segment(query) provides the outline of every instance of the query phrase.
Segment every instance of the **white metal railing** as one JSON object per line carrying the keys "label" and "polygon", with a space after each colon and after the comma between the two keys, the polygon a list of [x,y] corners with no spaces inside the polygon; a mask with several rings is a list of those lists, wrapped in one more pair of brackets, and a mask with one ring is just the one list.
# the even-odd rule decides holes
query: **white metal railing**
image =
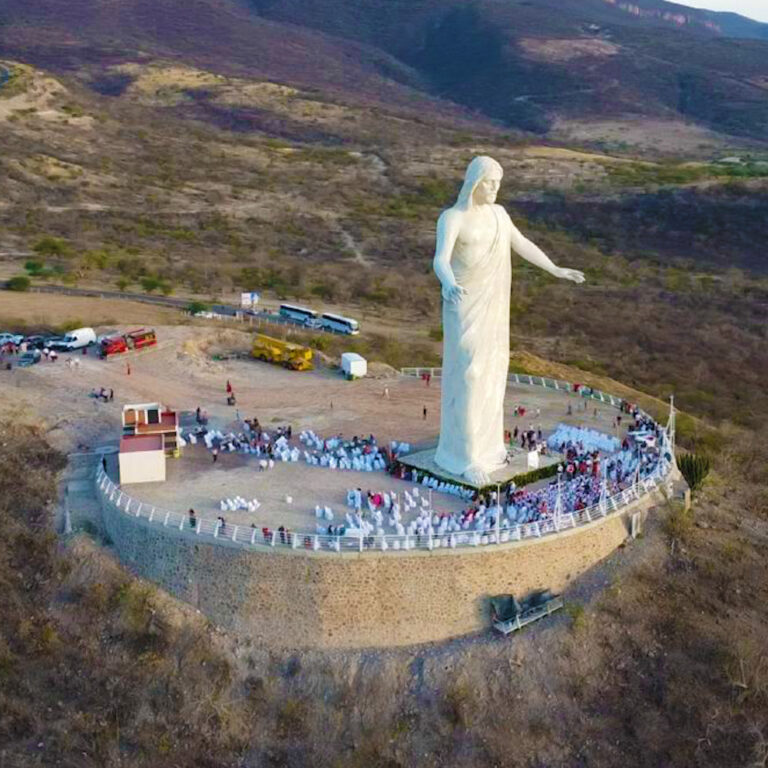
{"label": "white metal railing", "polygon": [[270,526],[236,525],[189,515],[158,508],[129,496],[106,475],[100,466],[96,478],[97,493],[105,504],[110,505],[123,514],[139,519],[156,526],[180,532],[190,537],[204,537],[208,540],[224,541],[255,549],[298,549],[339,553],[377,551],[433,550],[462,547],[480,547],[554,535],[562,531],[591,524],[606,517],[616,515],[631,504],[658,489],[669,472],[669,468],[663,460],[649,476],[588,508],[532,522],[510,525],[499,521],[494,529],[486,531],[465,531],[439,534],[431,532],[420,534],[393,534],[362,536],[332,535],[274,529]]}
{"label": "white metal railing", "polygon": [[[260,526],[223,524],[218,520],[211,520],[158,508],[131,497],[110,479],[100,465],[96,477],[96,489],[104,504],[110,505],[125,514],[191,537],[202,537],[254,549],[297,549],[336,553],[387,551],[435,550],[462,547],[480,547],[554,535],[573,528],[592,524],[606,517],[619,514],[630,505],[658,489],[668,477],[673,467],[662,455],[656,468],[645,478],[585,509],[531,522],[512,525],[501,522],[498,513],[496,528],[485,532],[471,531],[443,533],[369,535],[365,536],[333,535],[304,532],[274,530],[271,526]],[[509,374],[508,383],[545,387],[556,391],[577,392],[576,387],[568,382],[525,374]],[[582,385],[578,390],[581,395],[618,408],[623,403],[622,399]],[[403,368],[401,374],[419,377],[427,372],[436,379],[441,377],[441,368]],[[650,419],[648,414],[640,410],[640,416]]]}
{"label": "white metal railing", "polygon": [[[586,385],[579,385],[578,390],[574,384],[564,381],[545,377],[514,373],[509,373],[508,378],[508,384],[538,386],[556,391],[569,392],[577,392],[583,397],[592,399],[618,408],[623,400]],[[442,368],[420,367],[416,368],[403,368],[399,370],[402,375],[419,378],[427,374],[436,379],[440,379],[442,374]],[[648,416],[644,412],[640,412],[645,416]]]}

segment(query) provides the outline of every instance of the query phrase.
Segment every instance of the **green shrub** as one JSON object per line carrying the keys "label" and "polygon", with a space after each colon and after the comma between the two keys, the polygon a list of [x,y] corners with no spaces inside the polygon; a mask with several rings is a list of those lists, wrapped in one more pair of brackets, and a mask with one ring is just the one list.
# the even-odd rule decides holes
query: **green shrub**
{"label": "green shrub", "polygon": [[693,510],[680,503],[674,503],[663,523],[664,530],[670,538],[683,542],[687,541],[693,529],[694,521]]}
{"label": "green shrub", "polygon": [[93,250],[85,252],[82,257],[82,264],[85,269],[97,269],[102,270],[106,268],[109,262],[110,256],[108,251],[102,249],[100,250]]}
{"label": "green shrub", "polygon": [[543,479],[555,476],[557,473],[558,463],[547,466],[514,476],[512,480],[518,488],[537,482]]}
{"label": "green shrub", "polygon": [[8,290],[23,292],[29,290],[31,282],[29,277],[25,276],[16,276],[8,280],[7,284]]}
{"label": "green shrub", "polygon": [[571,629],[574,631],[578,631],[582,629],[586,626],[586,618],[584,606],[582,604],[571,602],[567,602],[564,607],[566,613],[571,620]]}
{"label": "green shrub", "polygon": [[678,460],[678,466],[685,479],[692,491],[696,491],[700,490],[711,469],[712,461],[709,456],[699,454],[689,453],[681,456]]}
{"label": "green shrub", "polygon": [[33,250],[41,256],[67,256],[71,255],[71,248],[68,242],[63,239],[50,236],[44,236],[33,246]]}
{"label": "green shrub", "polygon": [[150,293],[161,288],[162,282],[159,278],[152,276],[145,276],[140,279],[140,283],[145,292]]}
{"label": "green shrub", "polygon": [[194,315],[200,313],[209,311],[210,308],[209,305],[203,302],[195,300],[189,303],[186,309],[189,313]]}
{"label": "green shrub", "polygon": [[24,267],[27,272],[32,276],[38,276],[44,271],[45,267],[45,263],[41,261],[34,260],[30,260],[25,263]]}

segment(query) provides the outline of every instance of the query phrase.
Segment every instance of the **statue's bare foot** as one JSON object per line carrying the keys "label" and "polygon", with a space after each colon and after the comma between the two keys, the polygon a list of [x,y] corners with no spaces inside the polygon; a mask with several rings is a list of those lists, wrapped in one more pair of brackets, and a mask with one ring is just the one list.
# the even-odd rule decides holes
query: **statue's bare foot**
{"label": "statue's bare foot", "polygon": [[468,468],[464,473],[464,478],[468,480],[471,484],[482,487],[490,484],[490,475],[478,467],[473,467]]}

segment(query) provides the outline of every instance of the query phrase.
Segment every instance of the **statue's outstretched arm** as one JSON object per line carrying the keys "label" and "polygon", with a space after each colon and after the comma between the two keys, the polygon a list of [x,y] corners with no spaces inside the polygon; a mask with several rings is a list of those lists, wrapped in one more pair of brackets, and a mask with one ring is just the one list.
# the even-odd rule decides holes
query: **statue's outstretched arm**
{"label": "statue's outstretched arm", "polygon": [[537,246],[520,232],[510,220],[511,232],[511,246],[522,258],[556,277],[571,280],[577,283],[581,283],[585,280],[583,273],[577,270],[559,267]]}
{"label": "statue's outstretched arm", "polygon": [[458,235],[460,227],[459,215],[453,211],[449,210],[440,215],[437,226],[437,233],[436,250],[433,265],[434,270],[441,284],[443,297],[447,302],[457,303],[466,292],[463,287],[458,285],[451,265],[451,258]]}

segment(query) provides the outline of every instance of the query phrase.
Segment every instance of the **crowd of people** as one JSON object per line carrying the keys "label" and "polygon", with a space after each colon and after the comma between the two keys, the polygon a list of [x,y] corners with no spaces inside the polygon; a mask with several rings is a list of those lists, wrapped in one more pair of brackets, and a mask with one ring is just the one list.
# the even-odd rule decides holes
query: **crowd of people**
{"label": "crowd of people", "polygon": [[96,399],[103,402],[112,402],[114,399],[114,391],[112,388],[108,388],[100,387],[99,389],[93,388],[89,394],[89,397]]}
{"label": "crowd of people", "polygon": [[183,436],[184,441],[194,445],[202,442],[211,454],[215,463],[218,459],[219,454],[236,452],[249,454],[259,458],[259,469],[274,467],[275,460],[298,462],[300,455],[298,447],[289,445],[292,435],[292,426],[279,426],[272,433],[262,429],[257,419],[246,419],[242,422],[243,430],[237,432],[231,431],[226,433],[220,430],[208,428],[207,424],[208,420],[207,413],[199,407],[196,411],[197,426],[187,431]]}
{"label": "crowd of people", "polygon": [[[396,441],[381,447],[374,436],[322,437],[308,429],[295,436],[290,424],[266,431],[255,417],[241,421],[243,431],[225,433],[205,426],[207,419],[199,407],[196,413],[198,426],[186,436],[191,443],[202,441],[215,457],[221,452],[240,452],[256,455],[265,468],[277,461],[299,462],[302,457],[307,464],[333,469],[373,472],[384,471],[414,485],[399,492],[349,489],[346,496],[347,510],[339,521],[330,506],[315,506],[316,533],[334,539],[333,547],[348,536],[372,547],[374,538],[391,535],[410,541],[410,546],[420,546],[424,539],[444,538],[447,547],[504,531],[505,540],[523,525],[553,523],[558,516],[567,516],[598,505],[657,470],[665,448],[663,430],[633,404],[624,403],[614,421],[616,427],[628,416],[632,421],[623,440],[597,430],[560,423],[545,440],[541,427],[515,428],[507,437],[525,449],[555,452],[563,456],[556,475],[541,487],[518,488],[512,483],[484,495],[401,463],[397,458],[410,451],[410,445]],[[469,502],[460,512],[439,512],[432,506],[432,492],[451,494]],[[236,497],[220,501],[221,512],[243,510],[254,513],[261,504]],[[267,527],[261,529],[266,543],[294,543],[289,530],[282,525],[276,532]],[[517,407],[517,416],[525,416],[525,408]],[[218,522],[222,530],[226,524],[222,517]]]}
{"label": "crowd of people", "polygon": [[307,464],[335,469],[372,472],[377,471],[384,471],[392,464],[393,456],[391,448],[379,446],[374,436],[362,437],[355,436],[350,440],[345,440],[341,435],[331,438],[321,438],[311,430],[300,432],[299,440],[305,447],[303,454]]}
{"label": "crowd of people", "polygon": [[562,454],[573,448],[578,448],[580,453],[601,451],[605,453],[615,452],[619,447],[619,440],[615,437],[593,429],[581,427],[560,423],[550,435],[547,440],[548,446],[553,450]]}
{"label": "crowd of people", "polygon": [[[34,349],[39,349],[23,340],[20,344],[9,341],[0,346],[0,361],[11,360],[14,356],[18,356]],[[41,358],[51,362],[56,362],[60,354],[55,350],[45,345],[40,348]]]}

